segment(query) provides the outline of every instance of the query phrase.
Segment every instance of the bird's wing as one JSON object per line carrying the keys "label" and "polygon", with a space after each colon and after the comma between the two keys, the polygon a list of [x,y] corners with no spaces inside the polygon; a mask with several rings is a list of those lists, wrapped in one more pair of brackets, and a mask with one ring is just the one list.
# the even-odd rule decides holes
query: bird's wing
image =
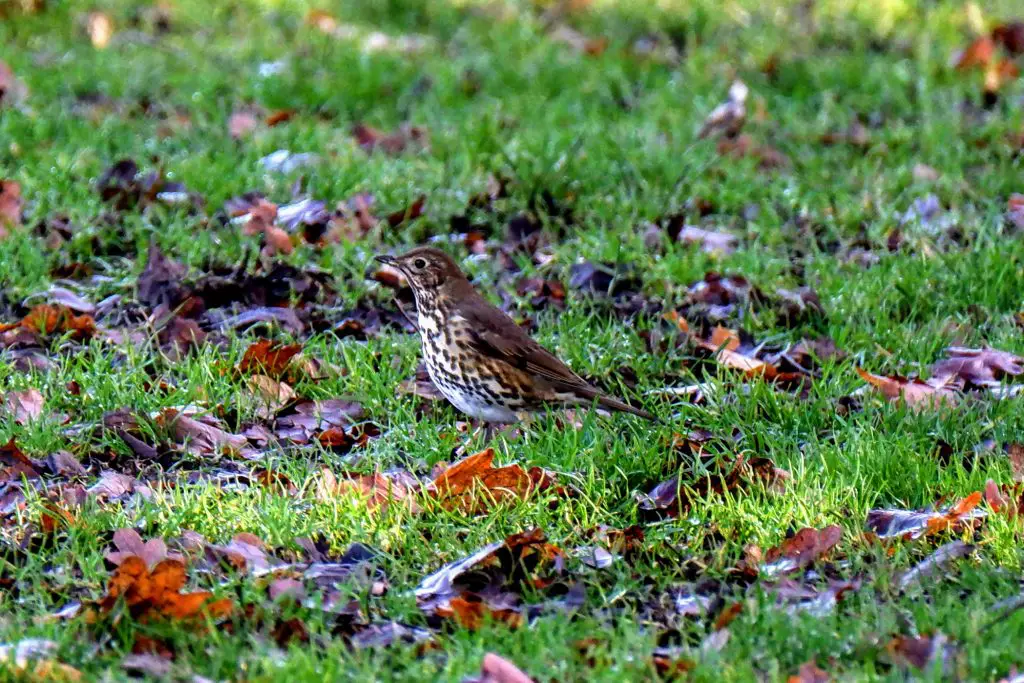
{"label": "bird's wing", "polygon": [[512,320],[483,300],[462,307],[460,312],[467,320],[474,345],[481,353],[505,362],[512,366],[547,382],[557,391],[573,391],[585,397],[594,397],[599,391],[580,377],[561,361],[535,341]]}

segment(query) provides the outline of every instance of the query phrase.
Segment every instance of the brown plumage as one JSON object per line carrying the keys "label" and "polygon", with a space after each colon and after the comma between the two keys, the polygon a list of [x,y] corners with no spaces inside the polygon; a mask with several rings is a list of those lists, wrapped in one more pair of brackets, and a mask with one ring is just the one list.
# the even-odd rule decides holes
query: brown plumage
{"label": "brown plumage", "polygon": [[655,419],[651,414],[604,393],[581,378],[551,353],[531,338],[510,318],[483,298],[449,256],[434,247],[419,247],[397,257],[378,257],[378,261],[395,267],[406,276],[414,292],[424,360],[433,382],[452,404],[470,416],[490,422],[514,422],[520,413],[541,411],[548,407],[563,407],[596,404],[606,409],[631,413],[649,419]]}

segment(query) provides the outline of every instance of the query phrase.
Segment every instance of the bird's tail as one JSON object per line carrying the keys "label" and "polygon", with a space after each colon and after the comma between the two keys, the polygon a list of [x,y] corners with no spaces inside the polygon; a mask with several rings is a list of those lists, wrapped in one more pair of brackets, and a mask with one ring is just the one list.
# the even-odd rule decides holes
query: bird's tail
{"label": "bird's tail", "polygon": [[599,395],[597,398],[598,403],[601,407],[612,410],[629,413],[654,422],[663,422],[659,418],[647,411],[633,406],[613,397],[606,395]]}

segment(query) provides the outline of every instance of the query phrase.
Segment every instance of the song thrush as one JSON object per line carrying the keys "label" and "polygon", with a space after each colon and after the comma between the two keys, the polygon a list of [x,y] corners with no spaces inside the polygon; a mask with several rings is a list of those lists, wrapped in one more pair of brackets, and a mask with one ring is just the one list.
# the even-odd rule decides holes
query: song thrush
{"label": "song thrush", "polygon": [[489,423],[509,423],[517,421],[523,414],[542,411],[548,407],[558,408],[595,404],[602,408],[630,413],[649,419],[655,419],[651,414],[604,393],[584,380],[551,353],[532,339],[509,317],[482,297],[451,258],[439,249],[421,246],[397,257],[381,256],[376,259],[401,271],[409,282],[415,297],[423,357],[431,379],[444,396],[463,413]]}

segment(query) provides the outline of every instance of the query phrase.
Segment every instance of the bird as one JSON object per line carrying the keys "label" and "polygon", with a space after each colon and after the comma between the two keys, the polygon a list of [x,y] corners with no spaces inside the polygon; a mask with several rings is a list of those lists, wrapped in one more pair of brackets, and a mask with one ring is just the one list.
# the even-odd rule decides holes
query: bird
{"label": "bird", "polygon": [[488,424],[512,424],[530,415],[552,409],[594,405],[612,411],[625,412],[656,422],[654,415],[601,391],[579,376],[553,354],[534,340],[514,321],[480,294],[452,258],[435,247],[418,247],[398,256],[377,256],[376,260],[401,272],[408,281],[415,299],[423,360],[431,380],[448,401],[464,414]]}

